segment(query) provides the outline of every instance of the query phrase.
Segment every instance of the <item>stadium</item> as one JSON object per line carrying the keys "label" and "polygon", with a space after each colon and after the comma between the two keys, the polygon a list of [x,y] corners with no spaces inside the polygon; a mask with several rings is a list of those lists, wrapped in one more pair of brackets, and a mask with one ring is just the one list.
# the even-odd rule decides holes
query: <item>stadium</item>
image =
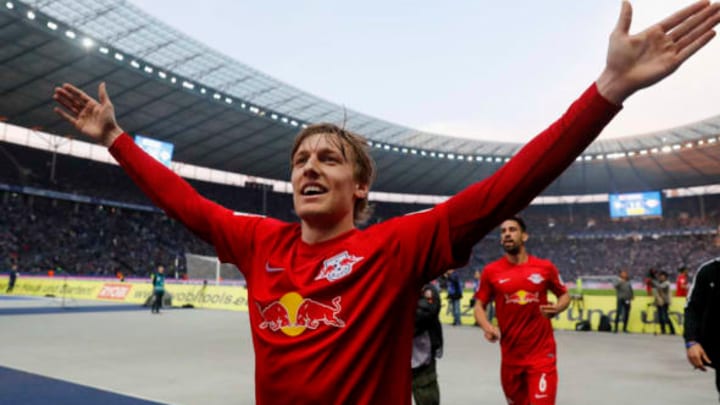
{"label": "stadium", "polygon": [[[90,142],[53,111],[52,88],[69,82],[89,91],[107,82],[119,122],[140,146],[186,180],[204,196],[236,212],[299,222],[293,203],[289,154],[298,131],[320,122],[330,122],[363,135],[379,170],[369,198],[374,211],[365,228],[392,218],[429,209],[497,171],[524,146],[519,143],[472,140],[416,130],[337,105],[268,76],[193,39],[126,2],[102,1],[8,1],[0,5],[0,252],[0,308],[3,342],[0,359],[0,403],[51,404],[242,404],[255,403],[253,349],[247,312],[253,310],[241,271],[218,261],[216,250],[159,209],[121,169],[105,147]],[[691,371],[679,336],[659,336],[657,314],[644,290],[648,269],[668,272],[672,282],[683,265],[693,270],[720,254],[720,115],[662,131],[595,141],[520,214],[529,225],[531,253],[553,261],[573,294],[572,307],[552,322],[558,333],[559,404],[658,403],[716,403],[711,375]],[[505,403],[498,375],[500,351],[485,341],[469,306],[475,272],[502,255],[498,232],[494,230],[473,248],[468,264],[456,270],[464,283],[462,328],[445,327],[446,350],[438,365],[441,395],[444,403]],[[620,270],[628,270],[636,293],[628,336],[596,332],[601,316],[614,316],[615,298],[612,283]],[[159,262],[166,266],[171,307],[163,317],[151,318],[143,306],[153,294],[149,279]],[[669,311],[678,333],[682,333],[684,299],[675,299]],[[14,289],[8,293],[9,270],[14,263],[20,275]],[[589,320],[593,332],[575,332],[577,322]],[[442,321],[451,322],[443,299]]]}

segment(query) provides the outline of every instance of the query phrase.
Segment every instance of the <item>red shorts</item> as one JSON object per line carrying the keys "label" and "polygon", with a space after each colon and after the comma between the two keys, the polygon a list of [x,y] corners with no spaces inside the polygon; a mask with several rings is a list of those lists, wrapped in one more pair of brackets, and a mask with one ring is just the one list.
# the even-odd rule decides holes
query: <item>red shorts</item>
{"label": "red shorts", "polygon": [[543,365],[527,365],[519,366],[502,364],[501,369],[501,380],[503,388],[508,404],[513,405],[554,405],[556,397],[558,380],[556,364],[554,362]]}

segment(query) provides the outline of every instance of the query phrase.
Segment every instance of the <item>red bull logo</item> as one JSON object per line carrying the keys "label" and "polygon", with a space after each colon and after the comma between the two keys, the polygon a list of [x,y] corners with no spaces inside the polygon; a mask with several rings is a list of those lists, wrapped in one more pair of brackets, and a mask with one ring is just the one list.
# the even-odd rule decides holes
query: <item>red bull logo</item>
{"label": "red bull logo", "polygon": [[330,258],[324,261],[323,268],[315,279],[316,280],[326,279],[331,282],[335,281],[351,273],[355,264],[363,259],[363,257],[354,256],[345,251]]}
{"label": "red bull logo", "polygon": [[507,304],[512,303],[521,305],[525,305],[531,303],[540,301],[540,294],[537,292],[529,292],[524,290],[520,290],[516,292],[509,294],[505,294],[505,303]]}
{"label": "red bull logo", "polygon": [[330,305],[308,298],[304,298],[295,291],[284,295],[278,300],[264,307],[256,303],[258,307],[262,321],[259,325],[259,329],[268,329],[274,332],[280,331],[289,336],[296,336],[308,329],[314,330],[323,325],[341,328],[345,326],[345,322],[337,316],[342,309],[340,296],[333,298]]}

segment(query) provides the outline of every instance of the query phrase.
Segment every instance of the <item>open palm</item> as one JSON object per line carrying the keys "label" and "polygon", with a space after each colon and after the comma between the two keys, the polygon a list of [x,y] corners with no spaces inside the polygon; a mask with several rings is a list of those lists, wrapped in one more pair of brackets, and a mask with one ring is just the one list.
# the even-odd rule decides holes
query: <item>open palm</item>
{"label": "open palm", "polygon": [[711,4],[706,0],[695,3],[675,13],[664,20],[635,35],[630,35],[629,31],[632,18],[632,8],[629,2],[624,1],[618,23],[610,37],[606,69],[621,88],[615,100],[620,102],[635,91],[649,86],[661,80],[673,72],[686,60],[710,41],[716,35],[712,28],[720,22],[720,4]]}
{"label": "open palm", "polygon": [[89,96],[81,90],[70,84],[65,84],[61,87],[56,88],[53,97],[64,109],[56,107],[55,111],[82,133],[108,146],[123,132],[119,127],[115,119],[114,108],[106,92],[105,84],[101,83],[98,89],[99,101]]}

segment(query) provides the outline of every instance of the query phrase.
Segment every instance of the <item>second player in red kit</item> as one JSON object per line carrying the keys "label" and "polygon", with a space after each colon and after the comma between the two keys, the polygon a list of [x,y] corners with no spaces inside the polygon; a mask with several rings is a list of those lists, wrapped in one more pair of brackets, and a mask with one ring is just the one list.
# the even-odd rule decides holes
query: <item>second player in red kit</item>
{"label": "second player in red kit", "polygon": [[[550,318],[565,310],[570,302],[570,298],[555,266],[549,261],[529,255],[525,248],[528,235],[524,221],[516,217],[504,221],[500,226],[501,241],[505,254],[502,258],[487,265],[481,275],[480,286],[476,296],[475,317],[490,342],[500,341],[502,354],[501,381],[508,403],[514,405],[541,404],[555,404],[557,382],[556,347]],[[499,329],[489,322],[484,309],[492,299],[495,303]],[[555,304],[548,302],[547,296],[549,290],[559,299]]]}

